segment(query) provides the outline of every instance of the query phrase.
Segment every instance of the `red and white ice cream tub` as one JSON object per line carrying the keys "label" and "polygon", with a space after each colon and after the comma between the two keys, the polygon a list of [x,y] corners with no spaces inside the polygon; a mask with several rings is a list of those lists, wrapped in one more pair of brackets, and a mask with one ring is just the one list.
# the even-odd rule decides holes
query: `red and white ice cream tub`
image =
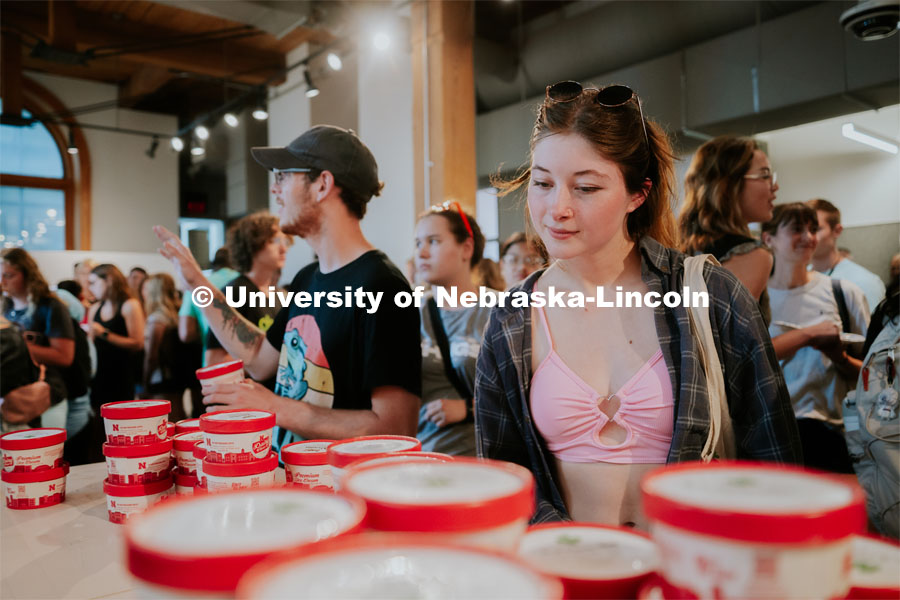
{"label": "red and white ice cream tub", "polygon": [[3,472],[28,472],[54,469],[60,467],[63,462],[64,443],[66,439],[66,430],[61,428],[33,428],[8,433],[0,436],[0,449],[3,459]]}
{"label": "red and white ice cream tub", "polygon": [[170,421],[167,421],[166,426],[167,424],[167,439],[171,439],[175,434],[176,424]]}
{"label": "red and white ice cream tub", "polygon": [[454,546],[420,536],[363,534],[327,541],[275,556],[251,569],[240,582],[236,596],[243,600],[280,600],[284,598],[317,600],[325,598],[381,599],[390,598],[457,598],[543,600],[563,598],[563,589],[559,581],[535,571],[514,556],[482,549]]}
{"label": "red and white ice cream tub", "polygon": [[215,594],[219,598],[232,596],[240,577],[254,565],[272,554],[360,530],[365,515],[365,505],[357,498],[325,491],[302,490],[293,486],[267,489],[195,496],[164,503],[129,524],[125,531],[127,568],[138,581],[140,588],[138,592],[153,598],[177,597],[181,598]]}
{"label": "red and white ice cream tub", "polygon": [[208,385],[230,383],[238,383],[244,380],[243,364],[242,360],[234,360],[213,365],[196,370],[195,372],[198,379],[203,386]]}
{"label": "red and white ice cream tub", "polygon": [[170,476],[165,479],[145,484],[131,485],[115,485],[104,479],[103,487],[107,497],[108,518],[110,522],[121,524],[125,523],[135,515],[142,513],[174,494],[173,480]]}
{"label": "red and white ice cream tub", "polygon": [[381,465],[362,466],[347,473],[345,490],[364,498],[367,505],[367,526],[373,530],[399,532],[434,532],[449,542],[513,552],[517,547],[534,509],[534,480],[530,472],[521,466],[506,462],[459,457],[450,462],[417,459]]}
{"label": "red and white ice cream tub", "polygon": [[341,489],[344,471],[350,464],[366,456],[374,457],[401,452],[421,451],[421,442],[413,437],[394,435],[380,435],[378,436],[363,436],[335,442],[328,449],[328,462],[331,468],[334,489]]}
{"label": "red and white ice cream tub", "polygon": [[287,483],[310,489],[333,489],[330,465],[327,460],[327,449],[335,440],[305,440],[286,445],[281,450],[281,459],[284,464],[286,479]]}
{"label": "red and white ice cream tub", "polygon": [[175,435],[188,432],[195,431],[200,431],[200,427],[199,418],[194,419],[186,419],[179,421],[175,423]]}
{"label": "red and white ice cream tub", "polygon": [[107,438],[107,443],[117,445],[139,445],[155,443],[167,439],[167,417],[172,407],[168,400],[154,400],[125,401],[108,403],[101,405],[101,415],[104,419],[104,425]]}
{"label": "red and white ice cream tub", "polygon": [[520,542],[517,555],[535,569],[560,579],[564,586],[566,599],[607,599],[634,598],[643,582],[659,567],[659,557],[655,544],[649,536],[631,529],[587,523],[568,522],[543,524],[529,528]]}
{"label": "red and white ice cream tub", "polygon": [[232,490],[241,490],[271,487],[275,485],[275,472],[278,466],[278,456],[271,451],[267,458],[258,461],[239,463],[215,463],[204,459],[202,472],[205,480],[205,487],[209,493],[214,493]]}
{"label": "red and white ice cream tub", "polygon": [[180,496],[193,495],[195,487],[198,483],[198,480],[196,476],[192,474],[185,474],[176,470],[173,474],[176,495]]}
{"label": "red and white ice cream tub", "polygon": [[348,472],[361,466],[365,465],[369,466],[410,460],[410,459],[433,460],[440,462],[452,462],[453,456],[447,454],[435,452],[411,451],[379,456],[367,456],[351,463],[346,467],[345,471]]}
{"label": "red and white ice cream tub", "polygon": [[198,442],[203,440],[203,432],[197,430],[176,434],[172,439],[176,465],[181,472],[185,474],[196,474],[196,461],[194,457],[194,450],[195,446]]}
{"label": "red and white ice cream tub", "polygon": [[115,485],[132,485],[149,483],[162,480],[170,475],[171,459],[170,455],[174,444],[170,439],[156,443],[130,446],[120,446],[103,443],[103,453],[106,458],[108,482]]}
{"label": "red and white ice cream tub", "polygon": [[852,551],[853,563],[850,577],[851,587],[848,599],[869,599],[900,598],[900,545],[894,540],[870,536],[855,536],[852,540]]}
{"label": "red and white ice cream tub", "polygon": [[271,450],[272,434],[276,419],[274,413],[266,411],[238,409],[215,412],[201,416],[200,423],[206,445],[207,454],[205,460],[212,463],[239,463],[255,461],[266,458]]}
{"label": "red and white ice cream tub", "polygon": [[201,440],[195,443],[193,449],[193,454],[195,462],[195,475],[198,480],[198,485],[205,485],[205,478],[203,474],[203,461],[206,455],[205,442]]}
{"label": "red and white ice cream tub", "polygon": [[798,468],[746,462],[725,462],[712,465],[694,463],[662,468],[646,476],[642,483],[643,509],[651,523],[651,533],[661,552],[660,575],[670,584],[704,598],[841,598],[849,591],[852,536],[864,530],[866,519],[863,493],[858,486],[832,476]]}
{"label": "red and white ice cream tub", "polygon": [[49,507],[65,501],[66,477],[69,471],[69,464],[64,462],[58,467],[27,472],[0,472],[6,506],[12,509],[29,509]]}

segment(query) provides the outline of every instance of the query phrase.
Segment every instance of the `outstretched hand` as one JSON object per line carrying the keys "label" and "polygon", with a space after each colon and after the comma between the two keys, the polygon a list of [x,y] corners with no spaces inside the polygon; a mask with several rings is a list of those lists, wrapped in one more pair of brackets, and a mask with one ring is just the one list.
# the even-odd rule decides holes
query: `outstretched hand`
{"label": "outstretched hand", "polygon": [[178,236],[164,227],[158,225],[153,227],[154,232],[163,245],[159,250],[160,254],[171,261],[175,268],[176,274],[187,292],[201,285],[209,285],[200,267],[188,248],[181,242]]}

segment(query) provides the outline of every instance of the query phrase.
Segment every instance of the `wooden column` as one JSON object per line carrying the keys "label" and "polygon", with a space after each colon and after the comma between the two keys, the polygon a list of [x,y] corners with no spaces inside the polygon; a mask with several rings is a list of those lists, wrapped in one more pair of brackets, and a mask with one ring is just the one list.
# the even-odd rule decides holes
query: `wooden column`
{"label": "wooden column", "polygon": [[[417,209],[425,210],[427,204],[438,204],[446,200],[458,201],[467,210],[474,213],[477,182],[475,147],[475,99],[473,53],[474,23],[474,3],[470,0],[447,2],[432,2],[415,0],[412,10],[413,111],[414,115],[415,184]],[[426,198],[426,184],[431,198]]]}

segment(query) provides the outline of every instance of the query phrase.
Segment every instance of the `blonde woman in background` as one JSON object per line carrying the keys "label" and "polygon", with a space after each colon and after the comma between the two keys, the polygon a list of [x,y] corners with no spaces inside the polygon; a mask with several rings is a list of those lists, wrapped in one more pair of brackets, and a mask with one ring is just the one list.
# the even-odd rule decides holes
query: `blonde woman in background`
{"label": "blonde woman in background", "polygon": [[177,294],[174,280],[169,274],[159,273],[150,276],[143,282],[142,289],[143,301],[147,314],[144,338],[143,389],[148,397],[169,399],[172,403],[173,412],[179,413],[183,409],[180,397],[183,390],[179,390],[175,375],[175,367],[174,360],[177,355],[178,333],[178,317]]}

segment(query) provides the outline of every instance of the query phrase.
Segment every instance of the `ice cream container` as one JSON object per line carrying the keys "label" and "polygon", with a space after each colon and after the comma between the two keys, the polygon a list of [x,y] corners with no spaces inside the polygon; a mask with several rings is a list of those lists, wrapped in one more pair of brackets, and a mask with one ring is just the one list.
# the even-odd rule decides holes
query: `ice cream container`
{"label": "ice cream container", "polygon": [[641,585],[658,566],[659,558],[655,545],[649,536],[630,529],[588,523],[568,522],[539,525],[529,528],[520,542],[517,555],[535,569],[560,579],[564,586],[566,599],[605,599],[634,598]]}
{"label": "ice cream container", "polygon": [[521,466],[506,462],[457,457],[451,462],[415,459],[401,462],[359,467],[347,473],[345,489],[363,498],[367,505],[367,526],[374,530],[400,532],[433,532],[450,542],[514,552],[534,510],[534,481],[530,472]]}
{"label": "ice cream container", "polygon": [[101,415],[104,419],[104,425],[108,443],[116,445],[138,445],[155,443],[167,439],[167,417],[171,408],[170,402],[166,400],[140,400],[106,403],[101,406]]}
{"label": "ice cream container", "polygon": [[179,421],[175,423],[175,435],[192,431],[200,431],[199,417],[195,419],[186,419]]}
{"label": "ice cream container", "polygon": [[171,439],[175,434],[175,423],[171,422],[172,421],[167,421],[166,425],[167,427],[167,439]]}
{"label": "ice cream container", "polygon": [[723,462],[713,465],[694,463],[665,467],[646,476],[641,484],[644,511],[651,524],[651,533],[659,548],[661,557],[660,575],[672,586],[685,589],[700,597],[733,598],[840,598],[849,591],[852,535],[864,529],[866,521],[863,493],[858,486],[832,476],[798,468],[759,463]]}
{"label": "ice cream container", "polygon": [[6,506],[12,509],[30,509],[48,507],[65,501],[66,477],[69,471],[69,464],[63,461],[57,468],[26,472],[0,472]]}
{"label": "ice cream container", "polygon": [[103,486],[107,499],[108,517],[110,522],[121,524],[125,523],[135,515],[142,513],[174,494],[173,481],[171,476],[165,479],[145,484],[129,485],[117,485],[105,480]]}
{"label": "ice cream container", "polygon": [[115,485],[131,485],[149,483],[162,480],[169,476],[171,463],[170,455],[173,445],[171,439],[151,444],[128,446],[115,446],[107,443],[103,444],[103,453],[106,458],[108,482]]}
{"label": "ice cream container", "polygon": [[185,474],[196,474],[196,461],[194,457],[194,448],[197,442],[203,440],[203,432],[196,430],[177,434],[172,438],[173,443],[176,465],[181,472]]}
{"label": "ice cream container", "polygon": [[0,449],[3,459],[3,472],[27,472],[54,469],[62,465],[63,459],[64,443],[66,439],[66,430],[61,428],[33,428],[11,432],[0,436]]}
{"label": "ice cream container", "polygon": [[196,370],[196,376],[202,385],[230,383],[237,383],[244,380],[243,362],[240,360],[234,360],[213,365]]}
{"label": "ice cream container", "polygon": [[194,489],[198,482],[197,477],[191,474],[185,474],[176,470],[173,474],[176,495],[182,496],[187,495],[194,495]]}
{"label": "ice cream container", "polygon": [[238,463],[255,461],[266,458],[271,450],[272,432],[276,420],[274,414],[266,411],[237,409],[204,414],[200,419],[200,425],[204,435],[207,453],[205,460],[218,463]]}
{"label": "ice cream container", "polygon": [[340,489],[344,472],[347,466],[367,455],[384,455],[400,452],[421,451],[421,443],[416,438],[405,436],[387,435],[379,436],[364,436],[335,442],[328,449],[328,462],[331,468],[334,489]]}
{"label": "ice cream container", "polygon": [[900,547],[895,540],[886,539],[868,536],[854,536],[852,540],[852,558],[853,562],[850,576],[851,586],[848,598],[853,599],[867,599],[900,598]]}
{"label": "ice cream container", "polygon": [[195,443],[193,449],[193,454],[195,462],[195,475],[198,480],[198,485],[205,485],[205,479],[203,473],[203,461],[206,455],[205,442],[201,440]]}
{"label": "ice cream container", "polygon": [[303,490],[293,486],[187,497],[164,503],[129,524],[125,531],[127,568],[142,587],[151,588],[148,597],[173,596],[219,592],[218,597],[228,597],[233,593],[241,576],[251,567],[273,553],[358,531],[364,519],[365,507],[360,499],[325,491]]}
{"label": "ice cream container", "polygon": [[413,536],[364,534],[325,542],[273,557],[250,570],[239,582],[237,597],[243,600],[350,598],[361,600],[370,599],[420,598],[497,599],[559,599],[564,596],[560,581],[534,571],[514,556],[475,548],[453,546]]}
{"label": "ice cream container", "polygon": [[331,469],[327,461],[327,449],[335,440],[306,440],[288,444],[281,449],[281,459],[284,464],[286,479],[287,483],[311,489],[332,489]]}
{"label": "ice cream container", "polygon": [[370,465],[383,464],[414,459],[429,460],[433,460],[441,462],[449,462],[453,460],[453,456],[447,454],[434,452],[412,451],[385,455],[367,456],[357,460],[347,466],[345,470],[345,476],[347,472],[363,465]]}
{"label": "ice cream container", "polygon": [[267,458],[258,461],[239,463],[216,463],[204,460],[202,470],[205,481],[203,484],[209,493],[217,493],[222,491],[271,487],[275,485],[275,472],[278,466],[278,456],[271,451]]}

